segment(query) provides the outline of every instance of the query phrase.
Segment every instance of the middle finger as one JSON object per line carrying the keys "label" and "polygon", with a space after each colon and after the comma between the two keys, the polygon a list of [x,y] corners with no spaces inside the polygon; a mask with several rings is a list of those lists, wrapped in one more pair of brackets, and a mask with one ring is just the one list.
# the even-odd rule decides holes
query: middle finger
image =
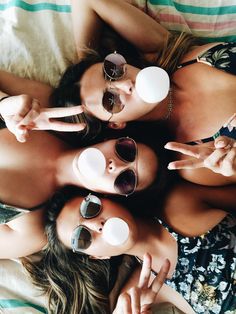
{"label": "middle finger", "polygon": [[154,280],[151,286],[152,287],[152,291],[157,294],[163,285],[170,269],[170,261],[167,259],[166,259],[163,264],[157,276]]}

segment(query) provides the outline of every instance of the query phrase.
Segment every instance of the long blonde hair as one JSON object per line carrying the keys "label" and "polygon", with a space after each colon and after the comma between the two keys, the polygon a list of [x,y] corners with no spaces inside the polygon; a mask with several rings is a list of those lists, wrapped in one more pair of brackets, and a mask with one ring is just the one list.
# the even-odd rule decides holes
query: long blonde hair
{"label": "long blonde hair", "polygon": [[65,247],[58,238],[56,228],[56,219],[67,199],[69,199],[77,192],[76,188],[69,196],[59,193],[54,196],[47,212],[45,230],[48,240],[48,245],[41,253],[41,259],[38,261],[32,261],[26,258],[22,259],[23,264],[30,275],[33,283],[45,294],[48,300],[48,311],[52,314],[108,314],[109,310],[110,266],[108,262],[104,260],[92,260],[86,255],[73,253],[72,250]]}

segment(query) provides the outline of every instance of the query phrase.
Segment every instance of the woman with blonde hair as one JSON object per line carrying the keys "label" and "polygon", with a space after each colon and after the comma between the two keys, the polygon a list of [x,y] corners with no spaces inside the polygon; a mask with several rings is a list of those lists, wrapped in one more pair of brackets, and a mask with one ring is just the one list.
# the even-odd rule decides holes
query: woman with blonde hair
{"label": "woman with blonde hair", "polygon": [[[26,267],[30,272],[35,284],[40,286],[49,297],[49,308],[52,313],[111,313],[108,307],[109,301],[105,283],[95,292],[85,288],[90,286],[91,280],[105,274],[96,267],[112,257],[122,254],[127,254],[135,257],[141,263],[146,251],[152,256],[152,264],[144,258],[145,270],[152,268],[152,278],[156,277],[163,263],[167,274],[167,280],[159,292],[155,300],[150,297],[155,295],[152,289],[148,290],[148,284],[141,285],[132,280],[126,287],[119,299],[115,313],[137,313],[145,304],[151,307],[150,303],[171,302],[185,313],[233,313],[236,304],[235,293],[235,235],[236,221],[233,215],[235,211],[235,187],[205,187],[191,184],[183,181],[176,184],[169,192],[162,207],[157,207],[152,217],[146,218],[131,214],[125,206],[114,202],[107,198],[102,198],[90,193],[85,197],[75,195],[55,199],[49,208],[46,220],[46,233],[48,240],[48,246],[42,253],[42,260],[35,263],[26,263]],[[167,258],[170,262],[170,268],[165,265]],[[137,209],[144,205],[140,203],[136,203]],[[132,291],[128,289],[133,286],[137,287]],[[232,210],[232,214],[225,212]],[[70,299],[70,303],[65,301]]]}

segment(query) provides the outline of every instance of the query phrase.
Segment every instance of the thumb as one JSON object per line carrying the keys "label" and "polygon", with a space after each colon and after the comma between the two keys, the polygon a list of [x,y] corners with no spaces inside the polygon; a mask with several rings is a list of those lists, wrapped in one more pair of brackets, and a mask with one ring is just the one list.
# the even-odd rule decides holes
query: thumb
{"label": "thumb", "polygon": [[232,140],[232,139],[228,137],[221,136],[217,138],[214,143],[215,148],[230,148]]}
{"label": "thumb", "polygon": [[26,142],[26,141],[29,136],[29,132],[25,129],[24,130],[20,129],[18,130],[17,130],[15,134],[17,141],[21,142],[22,143]]}

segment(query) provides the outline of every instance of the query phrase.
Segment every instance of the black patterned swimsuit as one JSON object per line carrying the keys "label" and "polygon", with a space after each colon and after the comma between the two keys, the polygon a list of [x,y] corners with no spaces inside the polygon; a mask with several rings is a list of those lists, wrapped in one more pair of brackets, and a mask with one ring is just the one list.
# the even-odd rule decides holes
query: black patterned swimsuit
{"label": "black patterned swimsuit", "polygon": [[[176,69],[180,69],[184,67],[198,62],[203,63],[221,70],[233,75],[236,75],[236,43],[223,43],[215,46],[206,51],[200,55],[195,59],[188,61],[178,65]],[[212,141],[219,136],[227,136],[236,139],[236,127],[232,125],[232,121],[227,122],[224,126],[222,126],[220,130],[210,137],[202,139],[196,140],[187,144],[197,144]],[[235,119],[236,121],[236,116]]]}
{"label": "black patterned swimsuit", "polygon": [[192,307],[197,314],[236,314],[236,218],[228,214],[222,221],[211,230],[201,236],[193,237],[186,237],[177,233],[163,222],[158,220],[168,231],[173,236],[177,242],[178,248],[178,259],[175,271],[171,279],[166,280],[166,284],[170,286],[181,294]]}

